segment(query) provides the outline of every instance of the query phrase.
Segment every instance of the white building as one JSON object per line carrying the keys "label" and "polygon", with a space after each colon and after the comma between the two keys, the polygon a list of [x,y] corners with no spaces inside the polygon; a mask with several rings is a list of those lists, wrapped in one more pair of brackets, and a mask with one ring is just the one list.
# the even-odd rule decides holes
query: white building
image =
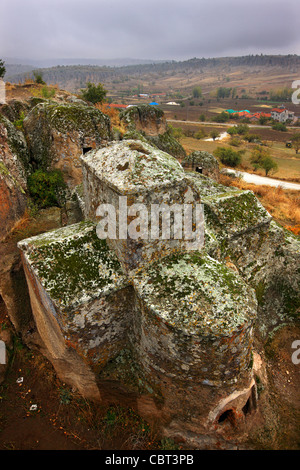
{"label": "white building", "polygon": [[293,112],[290,111],[285,108],[281,107],[283,108],[273,108],[271,111],[271,118],[275,120],[283,123],[287,121],[287,120],[291,120],[293,121],[295,117]]}

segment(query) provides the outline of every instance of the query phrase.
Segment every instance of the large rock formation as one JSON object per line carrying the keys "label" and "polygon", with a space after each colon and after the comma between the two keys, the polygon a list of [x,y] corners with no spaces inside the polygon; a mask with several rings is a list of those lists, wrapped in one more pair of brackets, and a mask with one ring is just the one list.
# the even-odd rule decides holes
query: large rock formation
{"label": "large rock formation", "polygon": [[23,215],[25,211],[27,203],[26,198],[26,172],[21,158],[26,161],[26,144],[21,135],[6,118],[0,116],[0,221],[0,240],[4,238],[8,234],[15,224]]}
{"label": "large rock formation", "polygon": [[95,107],[71,103],[72,104],[49,102],[40,103],[31,110],[23,121],[23,127],[28,144],[32,160],[36,168],[40,168],[46,170],[52,168],[57,168],[61,170],[68,185],[73,188],[82,182],[81,164],[79,159],[81,154],[93,148],[98,147],[106,143],[111,138],[110,119]]}
{"label": "large rock formation", "polygon": [[129,130],[135,130],[139,132],[142,132],[149,136],[156,136],[160,134],[164,134],[167,130],[167,125],[164,113],[160,108],[155,106],[149,105],[138,105],[129,107],[125,110],[120,113],[120,119],[125,125]]}
{"label": "large rock formation", "polygon": [[182,162],[182,167],[192,167],[192,169],[196,169],[196,171],[217,181],[219,180],[219,163],[217,159],[213,155],[206,151],[194,151],[184,158]]}
{"label": "large rock formation", "polygon": [[[47,349],[48,356],[62,379],[77,388],[84,396],[101,400],[119,386],[132,394],[141,413],[151,419],[159,419],[166,435],[182,437],[194,445],[201,446],[219,441],[221,433],[218,423],[229,417],[242,427],[247,410],[255,409],[257,400],[255,377],[258,356],[253,349],[254,330],[263,338],[281,323],[293,321],[298,307],[299,291],[299,241],[274,224],[270,216],[251,192],[225,187],[202,175],[184,172],[177,160],[144,142],[124,141],[112,143],[105,148],[90,151],[82,157],[84,182],[82,198],[87,221],[19,242],[28,283],[32,308],[38,330]],[[120,217],[128,228],[133,221],[138,234],[137,226],[150,228],[144,212],[163,203],[167,206],[203,205],[205,220],[205,246],[199,238],[192,249],[171,230],[169,238],[151,237],[151,231],[141,232],[141,237],[120,236]],[[100,215],[105,218],[105,211],[111,210],[116,219],[107,219],[117,234],[106,239],[98,239],[104,227],[96,213],[99,206],[103,209]],[[285,272],[284,283],[278,288],[279,274]],[[138,225],[131,210],[139,210]],[[125,218],[120,200],[127,205]]]}
{"label": "large rock formation", "polygon": [[186,155],[185,151],[181,145],[173,136],[171,132],[168,128],[164,113],[161,109],[150,105],[139,105],[130,107],[120,113],[120,121],[126,126],[126,132],[123,137],[125,139],[136,139],[145,141],[165,152],[177,158],[184,158]]}

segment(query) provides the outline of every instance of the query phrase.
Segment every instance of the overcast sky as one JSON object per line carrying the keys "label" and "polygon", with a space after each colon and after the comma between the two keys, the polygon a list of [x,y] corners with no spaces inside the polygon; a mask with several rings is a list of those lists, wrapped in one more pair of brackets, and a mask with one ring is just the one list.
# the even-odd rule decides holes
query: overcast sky
{"label": "overcast sky", "polygon": [[112,59],[116,58],[167,59],[182,60],[194,57],[213,57],[267,53],[274,54],[300,54],[300,0],[58,0],[0,0],[0,57],[10,57],[38,59],[65,58],[87,58]]}

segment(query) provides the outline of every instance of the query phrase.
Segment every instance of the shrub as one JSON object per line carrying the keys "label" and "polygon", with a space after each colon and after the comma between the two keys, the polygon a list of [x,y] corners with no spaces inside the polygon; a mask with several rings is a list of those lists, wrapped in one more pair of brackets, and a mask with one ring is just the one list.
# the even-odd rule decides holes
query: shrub
{"label": "shrub", "polygon": [[13,123],[16,128],[20,130],[23,128],[23,122],[25,118],[25,115],[23,111],[21,111],[19,119],[14,121]]}
{"label": "shrub", "polygon": [[287,131],[287,128],[285,124],[278,122],[276,123],[272,126],[273,131],[274,130],[285,132]]}
{"label": "shrub", "polygon": [[101,83],[97,85],[89,82],[87,84],[87,88],[83,90],[81,90],[81,97],[85,100],[94,104],[103,102],[107,93],[107,89],[106,91]]}
{"label": "shrub", "polygon": [[44,208],[48,207],[55,206],[61,207],[65,201],[66,193],[66,185],[63,178],[62,172],[59,170],[54,170],[47,172],[40,170],[38,170],[32,174],[28,178],[28,188],[29,194],[36,205],[40,208]]}
{"label": "shrub", "polygon": [[42,72],[34,71],[33,73],[35,80],[36,83],[39,84],[43,84],[45,85],[46,83],[43,79],[43,77]]}
{"label": "shrub", "polygon": [[241,153],[233,150],[229,148],[222,147],[218,147],[215,151],[214,155],[219,158],[222,163],[231,167],[235,167],[240,164],[242,159],[241,157]]}
{"label": "shrub", "polygon": [[236,147],[238,147],[241,145],[241,141],[240,138],[236,137],[232,137],[230,141],[229,140],[229,145]]}
{"label": "shrub", "polygon": [[56,92],[54,88],[50,89],[46,86],[43,86],[41,90],[41,94],[45,99],[49,99],[55,96]]}
{"label": "shrub", "polygon": [[216,116],[212,118],[212,121],[216,122],[221,123],[227,122],[229,119],[229,114],[227,112],[223,111],[221,113]]}
{"label": "shrub", "polygon": [[247,140],[249,143],[254,142],[260,142],[260,136],[256,134],[248,134],[244,136],[245,140]]}

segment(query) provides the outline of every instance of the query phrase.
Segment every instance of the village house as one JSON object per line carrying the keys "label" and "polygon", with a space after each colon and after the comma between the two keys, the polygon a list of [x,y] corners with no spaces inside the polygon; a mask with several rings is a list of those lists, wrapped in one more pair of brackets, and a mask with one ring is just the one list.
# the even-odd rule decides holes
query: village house
{"label": "village house", "polygon": [[293,120],[295,119],[294,112],[292,112],[283,107],[278,107],[280,108],[273,108],[271,111],[271,118],[275,120],[283,123],[289,120]]}

